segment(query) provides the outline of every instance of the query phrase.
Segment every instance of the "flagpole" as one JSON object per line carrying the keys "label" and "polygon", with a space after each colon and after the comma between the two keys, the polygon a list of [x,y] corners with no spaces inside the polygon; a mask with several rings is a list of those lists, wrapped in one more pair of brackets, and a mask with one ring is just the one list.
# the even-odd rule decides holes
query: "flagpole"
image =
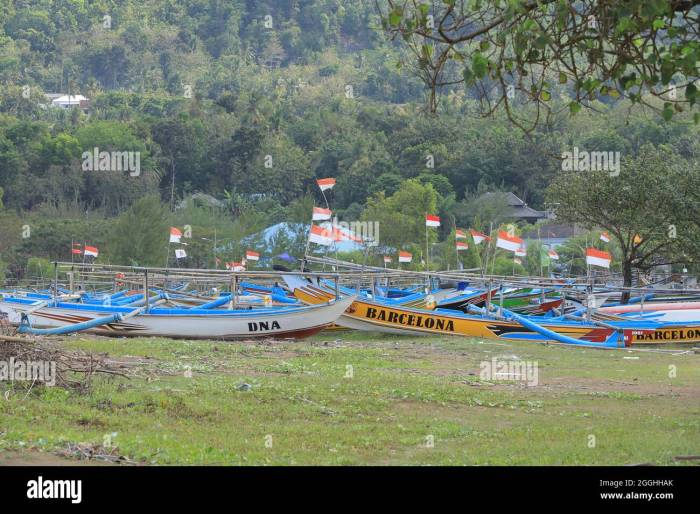
{"label": "flagpole", "polygon": [[543,273],[542,258],[542,247],[540,231],[540,227],[539,226],[537,230],[538,238],[539,251],[540,271],[540,275],[542,278]]}
{"label": "flagpole", "polygon": [[215,227],[214,230],[214,245],[213,249],[214,259],[214,268],[217,269],[218,269],[216,252],[217,242],[217,232]]}
{"label": "flagpole", "polygon": [[428,234],[427,215],[427,211],[425,214],[425,226],[426,246],[426,254],[425,258],[426,266],[426,271],[429,271],[429,251]]}
{"label": "flagpole", "polygon": [[[493,233],[493,222],[491,222],[490,227],[490,235],[491,241],[490,239],[489,244],[493,243],[494,244],[493,251],[490,251],[491,257],[491,275],[493,275],[495,264],[495,259],[496,247],[494,242]],[[488,250],[491,250],[490,246]]]}
{"label": "flagpole", "polygon": [[[301,271],[305,271],[304,270],[306,266],[306,259],[308,256],[311,241],[310,240],[311,236],[311,232],[313,225],[313,210],[312,212],[312,219],[310,223],[307,241],[304,253],[304,259],[302,260],[301,267]],[[325,200],[325,196],[324,194],[324,198]]]}
{"label": "flagpole", "polygon": [[455,251],[457,262],[457,266],[459,267],[460,262],[459,255],[459,251],[457,247],[457,234],[456,219],[454,215],[451,215],[451,216],[453,220],[453,225],[455,236],[454,240],[455,244]]}

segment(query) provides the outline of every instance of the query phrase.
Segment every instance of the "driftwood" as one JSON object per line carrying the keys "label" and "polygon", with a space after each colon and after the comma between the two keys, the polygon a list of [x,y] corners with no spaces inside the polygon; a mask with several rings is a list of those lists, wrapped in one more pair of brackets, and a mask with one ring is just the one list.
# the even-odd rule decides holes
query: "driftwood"
{"label": "driftwood", "polygon": [[13,336],[9,336],[0,334],[0,341],[12,342],[25,343],[30,343],[28,344],[36,343],[36,340],[23,337]]}
{"label": "driftwood", "polygon": [[[89,389],[92,377],[97,373],[128,378],[130,377],[121,370],[123,367],[109,361],[107,354],[98,354],[77,350],[67,350],[61,343],[59,339],[40,338],[27,338],[16,336],[0,335],[0,361],[9,362],[12,357],[15,362],[22,361],[39,361],[55,363],[55,385],[61,387],[84,391]],[[32,383],[28,382],[28,387],[32,388]]]}

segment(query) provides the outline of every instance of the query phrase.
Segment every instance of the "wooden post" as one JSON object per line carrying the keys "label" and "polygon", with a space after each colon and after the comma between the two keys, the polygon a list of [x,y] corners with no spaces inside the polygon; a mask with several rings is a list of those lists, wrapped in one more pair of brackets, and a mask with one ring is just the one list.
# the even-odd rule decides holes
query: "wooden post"
{"label": "wooden post", "polygon": [[58,292],[58,262],[54,262],[54,299],[53,297],[54,303],[53,301],[54,305],[55,306],[57,302]]}
{"label": "wooden post", "polygon": [[486,311],[489,312],[490,310],[491,299],[492,283],[490,279],[487,284],[487,295],[485,305]]}
{"label": "wooden post", "polygon": [[145,311],[147,314],[150,310],[149,299],[149,288],[148,273],[148,269],[145,269],[144,274],[144,291],[145,307]]}
{"label": "wooden post", "polygon": [[238,287],[238,278],[237,274],[234,273],[233,277],[232,278],[232,308],[236,308],[237,307],[238,295],[237,291]]}

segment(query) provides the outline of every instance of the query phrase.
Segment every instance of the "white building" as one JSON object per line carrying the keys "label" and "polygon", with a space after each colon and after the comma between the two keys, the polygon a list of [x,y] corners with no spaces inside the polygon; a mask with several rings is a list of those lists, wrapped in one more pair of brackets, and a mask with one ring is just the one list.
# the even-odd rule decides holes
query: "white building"
{"label": "white building", "polygon": [[51,99],[52,106],[61,108],[65,109],[69,109],[74,107],[78,107],[85,111],[88,109],[88,105],[89,99],[81,95],[62,95]]}

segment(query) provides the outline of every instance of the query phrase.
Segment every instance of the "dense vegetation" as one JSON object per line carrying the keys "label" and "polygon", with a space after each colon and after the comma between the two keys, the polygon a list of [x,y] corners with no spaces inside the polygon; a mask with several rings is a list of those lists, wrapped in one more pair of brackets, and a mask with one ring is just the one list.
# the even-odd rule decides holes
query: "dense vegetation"
{"label": "dense vegetation", "polygon": [[[663,148],[677,165],[696,171],[700,149],[698,131],[691,114],[681,113],[668,123],[642,109],[628,111],[628,100],[590,102],[595,111],[559,112],[531,133],[525,134],[504,116],[479,117],[479,103],[472,93],[456,89],[439,99],[440,117],[426,115],[424,85],[410,70],[396,66],[408,50],[385,37],[372,0],[191,0],[93,1],[71,0],[20,0],[0,5],[0,266],[17,273],[26,268],[28,257],[68,259],[72,240],[100,246],[100,262],[165,264],[168,226],[192,225],[188,266],[214,266],[213,237],[221,243],[221,259],[239,259],[244,246],[257,247],[269,255],[286,249],[298,253],[303,250],[303,238],[282,236],[265,248],[260,238],[242,239],[278,222],[308,223],[312,204],[324,205],[314,179],[334,176],[338,183],[328,196],[335,215],[344,220],[380,220],[383,246],[424,249],[422,217],[428,207],[447,220],[436,234],[436,266],[454,265],[453,225],[483,229],[503,221],[478,208],[478,194],[488,190],[511,190],[533,207],[545,208],[547,186],[562,174],[559,155],[575,146],[592,151],[613,151],[632,159],[644,145]],[[82,153],[94,150],[140,152],[141,173],[84,170]],[[89,97],[88,111],[52,108],[44,93],[69,93]],[[194,193],[206,193],[223,202],[214,206],[187,200]],[[481,263],[472,248],[462,263],[469,266]],[[529,107],[525,103],[512,107],[527,116]],[[510,272],[510,261],[498,265]]]}

